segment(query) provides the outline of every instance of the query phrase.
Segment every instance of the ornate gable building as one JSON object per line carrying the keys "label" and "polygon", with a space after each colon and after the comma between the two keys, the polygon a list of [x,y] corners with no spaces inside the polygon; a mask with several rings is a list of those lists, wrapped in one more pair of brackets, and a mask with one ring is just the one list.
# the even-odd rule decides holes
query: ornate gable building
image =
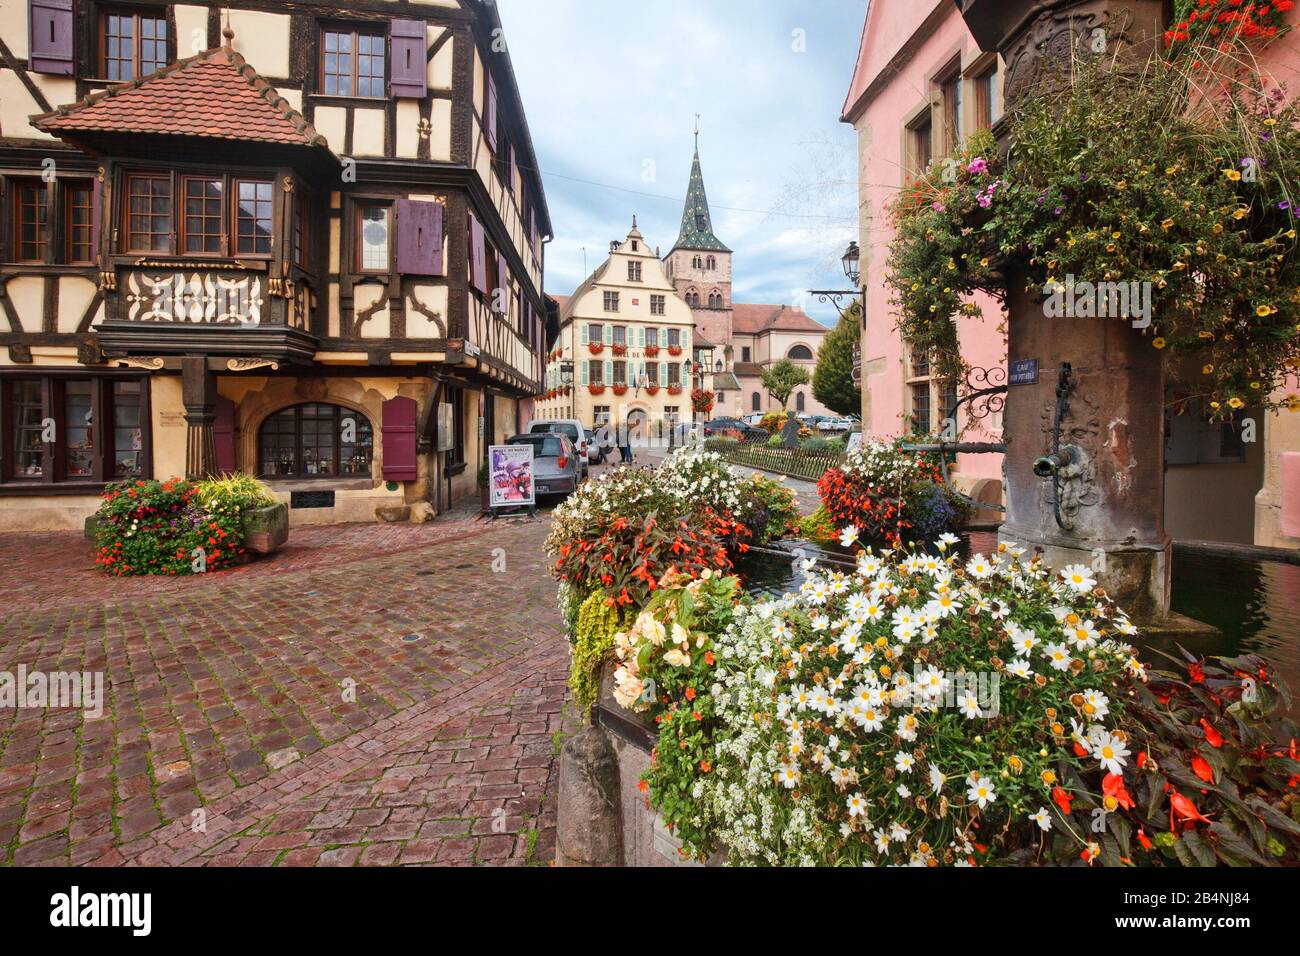
{"label": "ornate gable building", "polygon": [[[697,136],[679,236],[664,260],[665,272],[694,317],[697,361],[711,348],[713,356],[712,388],[718,398],[713,415],[737,416],[780,408],[762,386],[763,371],[784,357],[806,368],[811,377],[820,345],[828,330],[797,307],[733,302],[733,252],[714,233],[702,171]],[[813,414],[831,414],[812,397],[811,384],[798,388],[789,398],[790,409]]]}
{"label": "ornate gable building", "polygon": [[394,519],[422,501],[440,510],[474,491],[486,444],[517,431],[542,387],[548,302],[542,294],[544,246],[552,231],[522,104],[494,3],[483,0],[235,0],[231,3],[75,0],[5,0],[0,65],[0,530],[80,527],[109,481],[242,471],[265,479],[290,506],[292,523]]}

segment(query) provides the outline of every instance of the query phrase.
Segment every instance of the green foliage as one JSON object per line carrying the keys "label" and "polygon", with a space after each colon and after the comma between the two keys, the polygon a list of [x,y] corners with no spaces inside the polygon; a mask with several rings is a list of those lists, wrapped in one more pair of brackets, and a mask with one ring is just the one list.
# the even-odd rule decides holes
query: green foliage
{"label": "green foliage", "polygon": [[784,407],[795,388],[808,384],[810,379],[806,370],[789,359],[783,358],[775,363],[763,372],[762,383],[765,390]]}
{"label": "green foliage", "polygon": [[861,301],[855,301],[837,325],[823,338],[812,380],[813,395],[820,403],[841,415],[861,413],[861,391],[852,379],[853,347],[861,339]]}
{"label": "green foliage", "polygon": [[210,513],[220,513],[238,515],[250,510],[275,505],[277,500],[266,485],[253,477],[240,472],[200,481],[196,486],[196,500]]}
{"label": "green foliage", "polygon": [[897,235],[890,249],[889,277],[900,330],[912,347],[933,354],[938,377],[955,382],[964,373],[954,316],[981,314],[971,294],[1007,295],[1010,274],[1023,275],[1029,293],[1045,295],[1043,321],[1143,321],[1142,309],[1104,318],[1054,318],[1062,293],[1074,299],[1067,282],[1150,284],[1149,343],[1177,360],[1165,363],[1171,375],[1191,375],[1188,384],[1219,418],[1247,405],[1300,407],[1300,395],[1272,396],[1300,361],[1300,245],[1297,241],[1295,183],[1300,181],[1300,104],[1241,67],[1242,60],[1213,48],[1184,44],[1175,58],[1154,58],[1139,76],[1087,58],[1076,61],[1068,84],[1040,84],[1011,115],[1013,148],[1005,166],[988,131],[972,135],[952,162],[940,162],[901,194],[893,209]]}
{"label": "green foliage", "polygon": [[799,529],[800,536],[805,539],[817,543],[828,543],[838,540],[839,532],[834,521],[825,506],[821,505],[812,514],[805,516],[800,520]]}
{"label": "green foliage", "polygon": [[630,618],[622,614],[618,606],[596,590],[584,600],[579,609],[575,628],[572,632],[572,658],[569,686],[575,704],[581,713],[586,714],[599,696],[600,667],[612,652],[615,634]]}
{"label": "green foliage", "polygon": [[738,511],[738,517],[751,531],[753,544],[762,545],[783,537],[797,529],[799,516],[795,493],[780,482],[756,472],[741,484],[741,505]]}

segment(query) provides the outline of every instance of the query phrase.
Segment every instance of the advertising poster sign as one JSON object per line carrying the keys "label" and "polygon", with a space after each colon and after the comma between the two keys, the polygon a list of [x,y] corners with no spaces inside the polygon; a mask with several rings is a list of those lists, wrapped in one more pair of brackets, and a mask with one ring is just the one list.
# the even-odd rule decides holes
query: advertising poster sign
{"label": "advertising poster sign", "polygon": [[536,504],[533,465],[534,447],[530,444],[514,445],[492,445],[489,449],[490,491],[489,507],[496,508],[531,506]]}

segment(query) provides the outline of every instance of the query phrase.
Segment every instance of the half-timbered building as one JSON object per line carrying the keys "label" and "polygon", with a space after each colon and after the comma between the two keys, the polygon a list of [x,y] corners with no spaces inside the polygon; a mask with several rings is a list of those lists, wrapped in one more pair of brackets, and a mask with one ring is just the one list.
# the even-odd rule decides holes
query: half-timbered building
{"label": "half-timbered building", "polygon": [[238,0],[230,4],[79,0],[0,0],[0,530],[75,527],[95,509],[102,486],[114,480],[243,472],[260,476],[291,505],[291,522],[350,521],[399,516],[419,501],[441,510],[473,490],[486,445],[519,429],[542,386],[547,311],[543,288],[544,245],[552,230],[521,101],[494,3],[477,0]]}

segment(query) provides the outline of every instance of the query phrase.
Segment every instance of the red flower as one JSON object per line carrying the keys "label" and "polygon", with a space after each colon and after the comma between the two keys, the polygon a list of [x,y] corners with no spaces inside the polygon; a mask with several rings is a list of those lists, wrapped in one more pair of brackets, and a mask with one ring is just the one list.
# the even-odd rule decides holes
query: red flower
{"label": "red flower", "polygon": [[693,687],[688,687],[685,691],[685,696],[687,700],[693,701],[697,696],[695,691]]}
{"label": "red flower", "polygon": [[1120,807],[1127,810],[1135,808],[1135,803],[1125,787],[1122,776],[1114,773],[1108,773],[1103,780],[1103,794],[1114,797]]}
{"label": "red flower", "polygon": [[1211,821],[1200,813],[1191,800],[1174,790],[1170,795],[1170,830],[1174,829],[1176,823],[1181,819],[1184,824],[1184,829],[1192,828],[1195,821],[1210,823]]}
{"label": "red flower", "polygon": [[1145,834],[1144,829],[1140,827],[1137,833],[1137,838],[1142,847],[1148,851],[1152,849],[1153,844],[1149,837]]}
{"label": "red flower", "polygon": [[1071,803],[1074,797],[1058,785],[1053,788],[1052,794],[1052,798],[1064,814],[1068,815],[1071,811]]}
{"label": "red flower", "polygon": [[1207,742],[1216,749],[1222,747],[1224,740],[1223,736],[1204,718],[1201,718],[1200,723],[1205,732]]}
{"label": "red flower", "polygon": [[1196,776],[1206,782],[1211,784],[1215,783],[1213,770],[1209,763],[1197,752],[1191,760],[1191,767]]}

